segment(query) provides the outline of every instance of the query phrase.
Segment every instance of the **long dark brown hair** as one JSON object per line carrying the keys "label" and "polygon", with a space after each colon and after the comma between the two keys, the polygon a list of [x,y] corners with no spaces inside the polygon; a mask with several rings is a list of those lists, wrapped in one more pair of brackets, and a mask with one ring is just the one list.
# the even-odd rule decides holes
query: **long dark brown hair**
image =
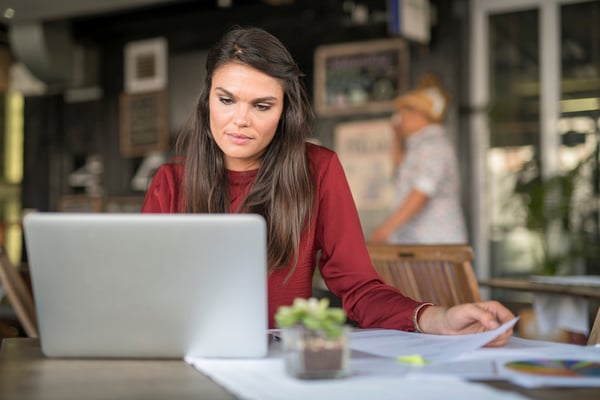
{"label": "long dark brown hair", "polygon": [[178,138],[176,145],[177,152],[184,157],[184,211],[195,213],[230,213],[230,204],[227,173],[223,153],[214,141],[210,128],[209,117],[209,98],[214,72],[222,66],[231,63],[236,63],[249,66],[279,80],[284,88],[284,108],[274,138],[266,149],[254,183],[249,193],[236,212],[260,214],[266,219],[268,233],[268,265],[270,271],[290,265],[295,266],[298,257],[301,234],[309,224],[315,196],[315,185],[309,170],[309,164],[305,150],[305,142],[312,130],[315,118],[302,80],[303,74],[284,45],[275,37],[262,29],[234,27],[209,51],[206,63],[206,78],[191,122]]}

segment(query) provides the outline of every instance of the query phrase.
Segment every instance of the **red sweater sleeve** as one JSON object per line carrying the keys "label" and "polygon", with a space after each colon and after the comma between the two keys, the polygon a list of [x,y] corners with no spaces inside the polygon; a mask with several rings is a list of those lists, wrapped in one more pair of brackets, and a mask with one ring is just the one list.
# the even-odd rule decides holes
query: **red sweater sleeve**
{"label": "red sweater sleeve", "polygon": [[318,190],[318,210],[316,226],[316,241],[321,250],[320,268],[322,277],[329,288],[336,296],[340,297],[349,317],[364,328],[381,328],[396,329],[413,331],[412,313],[420,303],[402,295],[398,290],[384,283],[375,271],[368,253],[359,218],[347,180],[339,159],[335,153],[327,151],[315,160],[318,165],[316,175]]}

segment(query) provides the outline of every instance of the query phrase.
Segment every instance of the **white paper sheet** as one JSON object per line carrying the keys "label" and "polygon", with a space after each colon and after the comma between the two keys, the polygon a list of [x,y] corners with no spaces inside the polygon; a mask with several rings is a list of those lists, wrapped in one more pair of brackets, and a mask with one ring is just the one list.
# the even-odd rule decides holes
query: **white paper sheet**
{"label": "white paper sheet", "polygon": [[[600,363],[600,348],[551,342],[530,340],[512,337],[507,346],[496,348],[478,348],[467,351],[451,359],[443,360],[449,353],[434,343],[437,350],[429,355],[437,361],[422,365],[413,365],[400,362],[386,354],[379,356],[354,348],[357,347],[371,351],[385,348],[383,344],[371,343],[378,330],[353,331],[352,338],[351,376],[342,379],[305,381],[293,378],[286,374],[279,341],[271,343],[268,357],[261,359],[228,360],[185,357],[187,362],[242,399],[329,399],[365,398],[382,399],[414,398],[425,399],[453,398],[518,399],[524,398],[514,393],[497,390],[488,386],[467,381],[486,380],[505,380],[524,387],[554,387],[559,386],[600,387],[600,378],[558,378],[554,376],[538,376],[515,372],[504,367],[507,362],[521,360],[545,358],[568,359],[582,359]],[[392,335],[389,331],[387,336],[397,338],[392,348],[410,348],[413,354],[417,348],[423,355],[431,335]],[[464,336],[446,336],[446,347],[463,346]],[[415,344],[413,336],[420,336],[424,342]],[[474,336],[479,342],[481,333]],[[473,347],[473,336],[468,340]],[[401,339],[407,343],[401,346]]]}
{"label": "white paper sheet", "polygon": [[[467,398],[493,400],[519,400],[525,398],[517,394],[499,390],[480,384],[463,381],[456,377],[436,376],[407,378],[387,372],[381,375],[363,375],[359,371],[369,371],[369,364],[352,359],[353,375],[347,378],[334,380],[299,380],[286,375],[282,358],[271,358],[260,360],[215,360],[186,358],[186,361],[241,399],[263,400],[348,399],[374,399],[381,400],[405,398],[416,398],[423,400],[449,398]],[[392,360],[380,358],[380,366],[392,365]]]}
{"label": "white paper sheet", "polygon": [[566,386],[589,386],[596,387],[600,386],[600,378],[587,379],[573,378],[559,380],[556,376],[538,376],[519,373],[504,368],[505,364],[512,361],[543,358],[560,359],[581,359],[600,363],[600,348],[544,341],[531,340],[513,337],[506,346],[495,348],[482,348],[462,355],[453,360],[446,362],[429,364],[418,368],[413,368],[409,370],[410,375],[434,374],[459,376],[464,379],[473,380],[506,380],[524,387],[540,387],[545,386],[549,387]]}
{"label": "white paper sheet", "polygon": [[462,354],[470,352],[483,346],[513,326],[519,318],[516,318],[504,324],[495,330],[481,333],[455,336],[422,334],[392,330],[372,330],[356,331],[351,334],[351,349],[383,357],[393,358],[416,355],[429,362],[437,362],[453,359]]}

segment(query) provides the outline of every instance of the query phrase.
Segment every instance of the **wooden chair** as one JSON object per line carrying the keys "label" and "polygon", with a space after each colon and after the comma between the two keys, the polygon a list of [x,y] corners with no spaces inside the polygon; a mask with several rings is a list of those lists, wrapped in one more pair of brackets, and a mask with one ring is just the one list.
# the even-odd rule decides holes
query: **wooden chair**
{"label": "wooden chair", "polygon": [[7,294],[8,299],[14,310],[27,336],[37,338],[38,332],[37,321],[33,297],[22,278],[18,273],[17,269],[13,266],[6,253],[4,248],[0,246],[0,280]]}
{"label": "wooden chair", "polygon": [[600,345],[600,307],[599,307],[594,321],[589,336],[588,335],[587,345],[591,346]]}
{"label": "wooden chair", "polygon": [[481,295],[478,283],[472,267],[473,253],[472,248],[468,245],[397,245],[368,243],[367,247],[374,266],[379,275],[389,284],[397,288],[405,295],[419,301],[428,302],[444,306],[450,306],[462,303],[481,301]]}

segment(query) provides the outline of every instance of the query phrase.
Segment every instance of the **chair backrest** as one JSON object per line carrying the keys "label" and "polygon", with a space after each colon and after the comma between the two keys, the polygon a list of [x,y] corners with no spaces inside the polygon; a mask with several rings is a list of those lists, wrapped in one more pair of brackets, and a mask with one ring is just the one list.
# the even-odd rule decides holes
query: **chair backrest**
{"label": "chair backrest", "polygon": [[598,345],[600,345],[600,307],[599,307],[589,335],[588,338],[587,345],[593,346]]}
{"label": "chair backrest", "polygon": [[13,266],[6,253],[4,248],[0,245],[0,280],[7,294],[10,303],[14,309],[17,317],[28,337],[38,337],[38,329],[34,303],[32,294],[28,289],[23,279],[18,273],[17,269]]}
{"label": "chair backrest", "polygon": [[443,306],[450,306],[462,303],[481,301],[481,295],[478,283],[472,266],[473,254],[472,248],[468,245],[400,245],[367,243],[367,247],[374,266],[379,275],[389,284],[397,288],[405,295],[418,301],[429,302]]}

